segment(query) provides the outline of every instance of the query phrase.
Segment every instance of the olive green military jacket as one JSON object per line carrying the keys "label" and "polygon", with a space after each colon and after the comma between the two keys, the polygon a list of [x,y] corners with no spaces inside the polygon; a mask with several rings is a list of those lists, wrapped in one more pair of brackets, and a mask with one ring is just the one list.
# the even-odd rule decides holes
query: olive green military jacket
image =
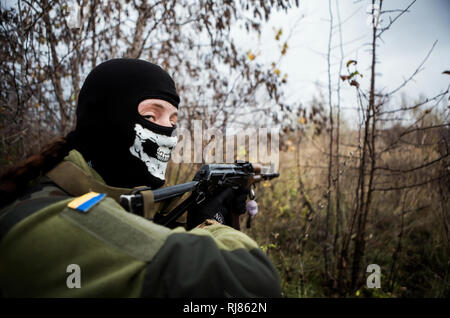
{"label": "olive green military jacket", "polygon": [[[223,225],[213,224],[187,231],[183,228],[169,229],[127,212],[112,198],[107,195],[85,213],[67,206],[75,199],[53,183],[41,183],[39,190],[17,200],[0,211],[0,289],[2,297],[281,297],[278,275],[270,260],[246,234]],[[64,159],[75,164],[98,181],[103,182],[99,175],[87,165],[81,154],[74,150]]]}

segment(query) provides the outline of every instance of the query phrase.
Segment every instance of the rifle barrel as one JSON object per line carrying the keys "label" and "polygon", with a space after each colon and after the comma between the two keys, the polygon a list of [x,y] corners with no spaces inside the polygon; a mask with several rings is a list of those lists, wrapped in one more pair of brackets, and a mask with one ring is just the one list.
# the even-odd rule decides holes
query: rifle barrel
{"label": "rifle barrel", "polygon": [[279,173],[264,173],[266,174],[262,174],[262,177],[265,179],[271,179],[279,177]]}
{"label": "rifle barrel", "polygon": [[189,182],[164,188],[153,190],[154,202],[157,202],[165,200],[171,198],[183,195],[185,193],[194,190],[198,183],[198,181],[192,181],[190,182]]}

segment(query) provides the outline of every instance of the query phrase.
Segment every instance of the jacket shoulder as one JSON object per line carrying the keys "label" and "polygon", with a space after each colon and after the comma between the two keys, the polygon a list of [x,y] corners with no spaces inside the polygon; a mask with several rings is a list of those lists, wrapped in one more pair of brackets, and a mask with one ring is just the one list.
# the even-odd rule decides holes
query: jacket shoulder
{"label": "jacket shoulder", "polygon": [[30,216],[49,206],[59,202],[68,200],[72,197],[55,185],[47,178],[42,178],[38,184],[30,187],[18,198],[13,202],[0,210],[0,241],[4,238],[13,227]]}

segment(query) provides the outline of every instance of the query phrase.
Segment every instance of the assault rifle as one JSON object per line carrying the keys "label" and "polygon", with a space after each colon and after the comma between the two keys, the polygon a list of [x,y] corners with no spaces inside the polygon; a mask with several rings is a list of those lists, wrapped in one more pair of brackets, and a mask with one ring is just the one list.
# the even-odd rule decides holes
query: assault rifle
{"label": "assault rifle", "polygon": [[[143,197],[142,192],[151,190],[153,194],[153,202],[159,202],[179,197],[187,192],[191,192],[191,195],[168,213],[164,215],[156,214],[153,222],[169,227],[186,211],[193,206],[199,204],[205,200],[213,197],[228,187],[235,189],[250,188],[249,197],[251,201],[255,198],[255,194],[251,186],[263,180],[269,180],[278,177],[279,173],[273,172],[271,167],[251,163],[242,161],[237,161],[233,164],[211,164],[203,165],[200,170],[196,173],[192,181],[181,184],[153,190],[150,188],[145,187],[134,190],[129,194],[120,196],[120,204],[128,211],[139,215],[143,215]],[[233,226],[238,228],[239,215],[232,213],[233,221]]]}

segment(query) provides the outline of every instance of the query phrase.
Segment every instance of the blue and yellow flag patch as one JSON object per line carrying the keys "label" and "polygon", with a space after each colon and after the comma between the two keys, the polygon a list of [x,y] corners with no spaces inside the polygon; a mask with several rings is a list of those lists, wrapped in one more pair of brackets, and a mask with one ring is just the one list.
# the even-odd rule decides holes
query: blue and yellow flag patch
{"label": "blue and yellow flag patch", "polygon": [[90,192],[78,197],[71,201],[67,204],[68,207],[76,210],[82,212],[88,212],[92,207],[103,199],[105,198],[106,194],[93,192]]}

